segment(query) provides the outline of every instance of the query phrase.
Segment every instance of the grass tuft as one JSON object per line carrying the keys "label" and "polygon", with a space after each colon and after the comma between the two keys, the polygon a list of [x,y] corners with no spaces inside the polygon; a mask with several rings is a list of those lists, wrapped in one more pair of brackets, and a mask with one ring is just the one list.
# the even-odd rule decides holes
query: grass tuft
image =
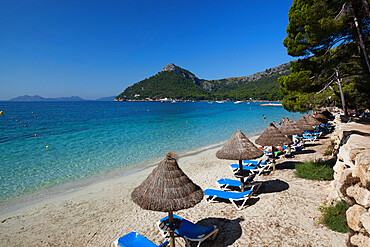
{"label": "grass tuft", "polygon": [[318,223],[324,224],[330,228],[331,230],[344,233],[349,232],[350,229],[349,229],[346,218],[346,212],[349,207],[347,203],[343,201],[338,201],[340,202],[335,203],[335,206],[333,203],[329,205],[320,206],[318,209],[322,212],[322,217],[320,222]]}
{"label": "grass tuft", "polygon": [[333,169],[333,165],[334,167],[336,160],[334,159],[333,159],[325,161],[321,160],[313,161],[309,161],[301,164],[297,164],[296,166],[295,175],[298,177],[306,179],[315,180],[333,180],[334,171]]}
{"label": "grass tuft", "polygon": [[335,146],[335,143],[332,139],[330,144],[329,144],[324,152],[325,157],[326,156],[333,155]]}

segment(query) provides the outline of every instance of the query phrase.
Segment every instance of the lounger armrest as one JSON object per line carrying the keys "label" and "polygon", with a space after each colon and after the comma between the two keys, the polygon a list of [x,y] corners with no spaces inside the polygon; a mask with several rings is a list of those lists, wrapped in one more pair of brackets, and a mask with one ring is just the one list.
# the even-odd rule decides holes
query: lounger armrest
{"label": "lounger armrest", "polygon": [[169,241],[166,241],[164,242],[157,247],[164,247],[168,245],[169,243]]}

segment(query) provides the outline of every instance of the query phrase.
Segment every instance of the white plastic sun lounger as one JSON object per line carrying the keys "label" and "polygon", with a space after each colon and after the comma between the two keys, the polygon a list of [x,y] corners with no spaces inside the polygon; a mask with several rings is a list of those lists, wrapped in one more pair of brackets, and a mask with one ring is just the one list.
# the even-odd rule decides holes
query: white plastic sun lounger
{"label": "white plastic sun lounger", "polygon": [[[203,241],[204,241],[209,238],[212,240],[216,237],[218,232],[218,228],[214,225],[210,226],[201,226],[193,223],[174,214],[173,213],[173,217],[181,220],[182,222],[180,228],[174,231],[177,236],[181,236],[185,241],[187,247],[190,247],[191,242],[198,242],[197,247],[199,247]],[[160,230],[161,234],[165,238],[169,236],[169,233],[163,229],[160,225],[162,224],[162,222],[168,219],[168,215],[157,222],[157,226]]]}
{"label": "white plastic sun lounger", "polygon": [[[238,210],[242,210],[247,200],[251,197],[253,190],[254,185],[250,190],[243,192],[234,192],[217,190],[211,189],[207,189],[204,191],[205,197],[206,202],[209,203],[216,202],[215,200],[218,198],[229,200],[235,207]],[[239,206],[235,203],[242,200],[242,204]]]}
{"label": "white plastic sun lounger", "polygon": [[[240,180],[229,179],[227,178],[222,178],[216,182],[219,188],[222,190],[230,189],[230,187],[239,187],[241,190],[241,184]],[[251,183],[252,183],[256,175],[257,174],[251,174],[244,182],[244,188],[246,188],[251,187]]]}

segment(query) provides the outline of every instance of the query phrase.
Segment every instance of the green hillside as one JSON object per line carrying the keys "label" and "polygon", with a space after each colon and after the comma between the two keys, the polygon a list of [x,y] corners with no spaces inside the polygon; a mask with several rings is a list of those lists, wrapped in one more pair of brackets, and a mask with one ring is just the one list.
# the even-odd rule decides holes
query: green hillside
{"label": "green hillside", "polygon": [[127,88],[124,92],[117,96],[118,99],[135,100],[144,100],[149,98],[154,100],[158,100],[162,98],[168,98],[190,100],[203,100],[212,98],[211,93],[200,86],[195,84],[193,80],[186,78],[182,75],[174,71],[163,71],[158,73],[158,74],[147,79],[145,79]]}
{"label": "green hillside", "polygon": [[222,84],[216,89],[214,93],[217,98],[228,98],[234,100],[247,99],[254,98],[252,99],[275,100],[280,100],[283,98],[283,94],[281,93],[279,84],[277,79],[281,76],[291,74],[287,71],[281,74],[275,74],[263,77],[254,81],[242,84],[238,83],[228,84]]}
{"label": "green hillside", "polygon": [[217,80],[205,80],[197,78],[194,74],[171,63],[163,68],[162,72],[149,78],[143,80],[125,89],[124,92],[117,96],[115,100],[158,100],[164,98],[169,98],[183,100],[212,100],[216,99],[233,100],[257,99],[266,100],[280,100],[284,97],[280,91],[280,86],[277,79],[281,76],[290,74],[289,68],[289,64],[284,64],[249,76],[228,78]]}

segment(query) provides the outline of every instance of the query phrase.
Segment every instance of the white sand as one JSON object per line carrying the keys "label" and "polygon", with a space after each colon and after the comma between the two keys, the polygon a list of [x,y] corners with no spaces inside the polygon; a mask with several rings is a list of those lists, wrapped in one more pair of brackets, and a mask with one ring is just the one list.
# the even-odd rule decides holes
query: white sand
{"label": "white sand", "polygon": [[[1,246],[111,246],[112,242],[119,237],[134,230],[140,233],[157,244],[164,242],[155,224],[158,219],[165,217],[166,213],[155,212],[144,210],[132,202],[130,195],[133,189],[139,185],[154,168],[150,168],[134,174],[94,184],[71,193],[49,198],[9,213],[0,214],[1,225],[0,232]],[[204,200],[193,208],[180,211],[175,213],[195,223],[200,221],[206,225],[216,224],[220,230],[216,240],[204,242],[201,246],[345,246],[347,234],[337,233],[318,223],[321,215],[317,208],[322,205],[328,193],[329,182],[312,181],[296,178],[293,173],[291,160],[306,160],[321,157],[328,139],[323,139],[324,145],[311,146],[307,148],[316,152],[299,155],[288,161],[281,158],[277,161],[284,164],[273,174],[265,174],[255,180],[265,181],[261,189],[261,193],[249,201],[248,207],[238,212],[230,203],[219,203],[207,204]],[[215,182],[222,177],[234,178],[228,166],[233,161],[219,160],[214,156],[219,147],[190,156],[180,158],[178,162],[183,171],[197,184],[204,189],[217,187]],[[184,246],[184,242],[178,238],[176,246]]]}

